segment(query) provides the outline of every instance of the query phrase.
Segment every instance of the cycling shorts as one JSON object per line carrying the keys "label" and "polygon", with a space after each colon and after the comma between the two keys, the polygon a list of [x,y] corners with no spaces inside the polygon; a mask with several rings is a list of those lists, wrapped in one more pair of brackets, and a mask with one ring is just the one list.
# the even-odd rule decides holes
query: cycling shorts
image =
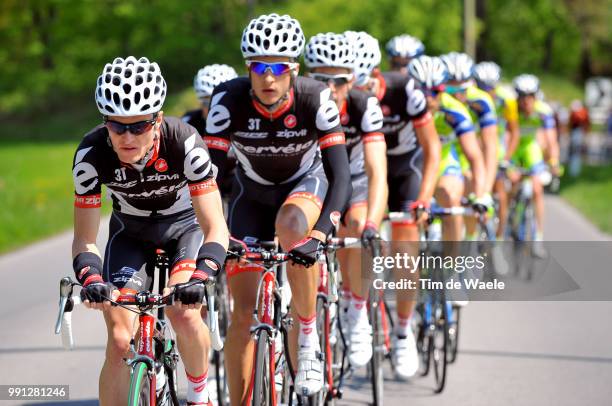
{"label": "cycling shorts", "polygon": [[152,218],[127,215],[114,211],[111,217],[109,225],[109,239],[106,245],[103,276],[104,280],[111,283],[120,290],[122,294],[132,294],[142,290],[150,290],[153,286],[154,267],[156,258],[156,249],[161,248],[167,253],[170,259],[170,273],[185,271],[194,271],[196,259],[200,248],[203,242],[203,233],[197,221],[193,210],[188,210],[181,213],[161,218]]}
{"label": "cycling shorts", "polygon": [[422,148],[418,147],[413,150],[405,154],[396,156],[388,156],[388,173],[387,178],[389,191],[388,203],[389,211],[394,212],[398,212],[407,211],[411,203],[417,200],[422,180],[423,153]]}
{"label": "cycling shorts", "polygon": [[540,173],[547,168],[546,167],[543,157],[542,150],[535,137],[526,136],[528,137],[521,137],[517,148],[512,157],[512,162],[521,168],[526,169],[532,174]]}
{"label": "cycling shorts", "polygon": [[460,146],[453,142],[443,144],[442,148],[440,165],[438,173],[438,179],[444,176],[454,176],[463,179],[462,170],[461,165],[459,160],[458,149],[460,149]]}
{"label": "cycling shorts", "polygon": [[232,196],[229,203],[229,213],[228,220],[230,232],[232,236],[245,242],[268,241],[274,240],[276,215],[285,201],[292,198],[305,198],[311,200],[321,209],[328,186],[322,163],[318,161],[301,177],[285,184],[267,185],[262,185],[251,180],[246,176],[240,166],[237,167],[232,190]]}

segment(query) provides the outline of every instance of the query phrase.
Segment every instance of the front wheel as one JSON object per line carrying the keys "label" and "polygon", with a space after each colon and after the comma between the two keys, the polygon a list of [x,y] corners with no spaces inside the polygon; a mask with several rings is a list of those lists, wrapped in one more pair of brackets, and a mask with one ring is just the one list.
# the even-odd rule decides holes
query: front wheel
{"label": "front wheel", "polygon": [[132,374],[130,384],[128,406],[151,406],[151,381],[148,375],[148,366],[143,362],[137,362],[132,368]]}
{"label": "front wheel", "polygon": [[257,344],[257,350],[256,352],[253,385],[252,394],[252,406],[268,406],[273,404],[272,398],[274,389],[274,378],[270,373],[270,361],[271,363],[270,354],[269,336],[267,330],[262,329],[259,334]]}

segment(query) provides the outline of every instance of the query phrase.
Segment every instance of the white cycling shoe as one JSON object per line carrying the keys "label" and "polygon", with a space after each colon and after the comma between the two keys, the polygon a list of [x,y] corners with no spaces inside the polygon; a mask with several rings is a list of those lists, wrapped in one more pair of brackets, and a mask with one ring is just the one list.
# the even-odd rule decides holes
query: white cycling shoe
{"label": "white cycling shoe", "polygon": [[349,354],[348,356],[351,366],[357,368],[365,366],[370,360],[373,354],[372,341],[372,328],[367,319],[367,318],[356,321],[348,317],[349,329]]}
{"label": "white cycling shoe", "polygon": [[310,396],[321,391],[323,384],[323,368],[320,356],[320,352],[307,348],[301,348],[298,353],[298,369],[295,382],[296,394],[304,396]]}
{"label": "white cycling shoe", "polygon": [[395,368],[395,374],[400,379],[405,380],[414,376],[418,370],[419,366],[419,358],[415,338],[413,333],[410,330],[406,337],[401,338],[394,334],[392,340],[392,350],[393,364]]}

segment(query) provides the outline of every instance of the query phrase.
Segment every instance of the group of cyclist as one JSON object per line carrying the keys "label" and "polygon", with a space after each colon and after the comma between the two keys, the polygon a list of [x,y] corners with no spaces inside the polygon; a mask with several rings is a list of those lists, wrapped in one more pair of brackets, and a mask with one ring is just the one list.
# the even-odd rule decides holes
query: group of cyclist
{"label": "group of cyclist", "polygon": [[[493,62],[476,63],[466,54],[453,52],[440,56],[427,56],[422,41],[408,35],[395,36],[386,45],[392,71],[380,72],[381,54],[378,40],[364,32],[320,33],[306,41],[298,21],[286,15],[269,14],[254,18],[244,29],[240,46],[249,75],[240,78],[229,65],[209,65],[198,71],[193,84],[202,106],[179,119],[165,116],[162,109],[167,90],[159,66],[145,58],[118,58],[105,66],[97,81],[95,99],[104,121],[85,135],[74,156],[75,214],[73,264],[87,307],[102,309],[109,337],[99,385],[101,405],[125,403],[129,370],[123,361],[132,336],[133,316],[124,309],[110,306],[109,299],[152,287],[152,252],[161,247],[172,254],[167,292],[175,286],[177,304],[166,311],[176,334],[188,381],[187,400],[189,405],[209,404],[207,384],[209,337],[200,316],[203,286],[188,283],[216,275],[224,268],[227,250],[243,254],[250,242],[276,240],[291,257],[286,273],[291,290],[295,325],[291,353],[298,366],[294,384],[299,393],[313,394],[322,389],[323,375],[316,322],[317,256],[334,230],[341,236],[360,237],[366,247],[376,240],[386,212],[414,212],[414,219],[392,222],[392,241],[418,241],[418,225],[426,223],[431,200],[444,207],[458,206],[467,195],[475,211],[486,216],[493,204],[492,193],[498,196],[500,219],[504,219],[508,198],[502,178],[512,162],[533,177],[538,239],[542,239],[543,195],[538,175],[548,165],[556,172],[559,155],[552,112],[544,101],[535,75],[520,75],[513,80],[514,89],[501,85],[501,69]],[[240,405],[246,400],[253,361],[253,343],[250,332],[260,266],[235,259],[225,267],[234,304],[225,345],[231,404]],[[342,274],[343,315],[348,325],[349,361],[355,369],[366,365],[372,356],[372,331],[365,305],[370,286],[364,282],[358,251],[338,252]],[[416,302],[416,291],[397,291],[397,321],[392,346],[396,375],[404,380],[416,374],[419,360],[410,321]],[[113,204],[109,238],[103,260],[96,246],[103,183]],[[443,221],[443,240],[456,241],[475,238],[476,222],[450,216]],[[499,222],[498,238],[504,238],[504,221]],[[304,53],[305,70],[298,62]],[[225,217],[222,196],[228,203]],[[397,250],[413,249],[398,245]]]}

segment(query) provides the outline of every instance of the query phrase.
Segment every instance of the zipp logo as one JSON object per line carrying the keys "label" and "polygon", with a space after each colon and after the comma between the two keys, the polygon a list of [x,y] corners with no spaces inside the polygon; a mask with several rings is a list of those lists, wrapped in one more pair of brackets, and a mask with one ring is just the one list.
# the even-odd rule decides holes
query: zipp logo
{"label": "zipp logo", "polygon": [[147,182],[156,181],[172,180],[176,180],[180,179],[178,174],[170,175],[156,173],[153,175],[148,175],[146,179]]}
{"label": "zipp logo", "polygon": [[284,129],[286,130],[279,130],[276,135],[277,137],[286,138],[290,138],[303,136],[307,135],[307,131],[308,130],[304,129],[297,131]]}
{"label": "zipp logo", "polygon": [[75,205],[78,207],[97,207],[101,206],[101,196],[99,195],[94,195],[90,196],[75,196]]}
{"label": "zipp logo", "polygon": [[301,144],[291,143],[285,146],[260,146],[256,147],[252,146],[246,146],[235,141],[234,140],[234,145],[241,150],[247,153],[254,154],[268,153],[277,154],[293,154],[310,148],[314,143],[313,139],[309,141]]}

